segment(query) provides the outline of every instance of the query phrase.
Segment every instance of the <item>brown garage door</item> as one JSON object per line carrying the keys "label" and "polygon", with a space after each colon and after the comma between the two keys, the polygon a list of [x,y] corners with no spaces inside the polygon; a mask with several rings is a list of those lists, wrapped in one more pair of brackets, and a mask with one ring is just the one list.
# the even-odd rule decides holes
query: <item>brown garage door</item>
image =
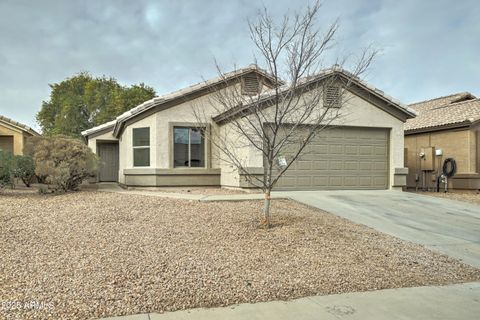
{"label": "brown garage door", "polygon": [[13,136],[0,136],[0,150],[1,150],[13,153],[13,147],[14,145]]}
{"label": "brown garage door", "polygon": [[98,155],[100,159],[99,172],[99,181],[109,182],[118,181],[119,159],[119,154],[118,143],[98,143],[97,146]]}
{"label": "brown garage door", "polygon": [[388,165],[389,161],[388,148],[389,131],[385,129],[380,129],[348,127],[337,128],[325,130],[315,137],[302,156],[294,162],[277,184],[277,189],[312,189],[386,189],[388,185]]}

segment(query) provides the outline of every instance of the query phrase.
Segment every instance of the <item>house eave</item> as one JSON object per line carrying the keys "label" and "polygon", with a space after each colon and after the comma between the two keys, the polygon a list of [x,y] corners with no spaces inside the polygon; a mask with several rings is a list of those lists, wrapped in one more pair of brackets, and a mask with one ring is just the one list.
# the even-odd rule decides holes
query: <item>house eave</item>
{"label": "house eave", "polygon": [[469,128],[473,123],[469,120],[464,120],[466,121],[454,123],[427,127],[413,129],[405,130],[404,133],[405,136],[410,135],[433,132],[448,130],[455,129],[465,128]]}
{"label": "house eave", "polygon": [[[341,70],[335,70],[315,78],[300,85],[297,90],[307,87],[333,76],[338,76],[343,78],[343,80],[352,81],[352,84],[364,91],[370,94],[380,101],[386,107],[381,109],[404,122],[408,119],[416,117],[416,112],[412,109],[406,106],[402,106],[401,103],[390,97],[386,97],[383,92],[378,89],[355,77],[353,78],[348,76],[345,71]],[[249,107],[253,104],[248,104],[250,105],[240,106],[240,105],[212,118],[215,123],[222,125],[240,116],[248,114]],[[259,105],[265,104],[269,101],[273,99],[276,95],[269,95],[254,102]],[[363,97],[367,99],[369,97]]]}

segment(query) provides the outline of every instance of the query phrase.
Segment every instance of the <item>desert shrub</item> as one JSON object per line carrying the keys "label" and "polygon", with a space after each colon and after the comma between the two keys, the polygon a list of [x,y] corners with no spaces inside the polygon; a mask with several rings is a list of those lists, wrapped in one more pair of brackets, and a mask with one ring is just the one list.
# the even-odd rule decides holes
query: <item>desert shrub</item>
{"label": "desert shrub", "polygon": [[60,136],[54,136],[52,137],[37,137],[29,139],[26,149],[26,153],[32,156],[35,168],[35,174],[43,181],[55,192],[59,192],[74,191],[78,189],[83,180],[93,175],[96,173],[98,161],[96,155],[81,141],[77,139]]}
{"label": "desert shrub", "polygon": [[13,177],[21,179],[25,186],[29,187],[33,181],[35,177],[35,166],[32,157],[27,155],[23,156],[22,155],[18,155],[13,157]]}
{"label": "desert shrub", "polygon": [[7,186],[13,187],[14,182],[13,175],[13,157],[11,153],[0,150],[0,188],[3,188]]}
{"label": "desert shrub", "polygon": [[39,195],[40,194],[46,194],[50,193],[50,191],[47,186],[43,185],[39,185],[38,188]]}

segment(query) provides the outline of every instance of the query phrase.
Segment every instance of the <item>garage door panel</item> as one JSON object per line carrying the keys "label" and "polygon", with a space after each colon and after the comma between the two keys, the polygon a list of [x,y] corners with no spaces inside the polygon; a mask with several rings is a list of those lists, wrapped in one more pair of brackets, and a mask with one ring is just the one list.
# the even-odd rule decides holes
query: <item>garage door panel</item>
{"label": "garage door panel", "polygon": [[344,149],[342,145],[331,144],[333,145],[329,145],[328,149],[328,153],[331,154],[337,154],[339,155],[344,154]]}
{"label": "garage door panel", "polygon": [[328,169],[331,170],[343,170],[343,163],[342,161],[330,160]]}
{"label": "garage door panel", "polygon": [[300,160],[296,162],[296,169],[299,170],[311,170],[312,168],[312,161]]}
{"label": "garage door panel", "polygon": [[345,154],[348,155],[357,155],[358,153],[358,148],[359,150],[358,146],[354,145],[345,145]]}
{"label": "garage door panel", "polygon": [[372,177],[370,176],[366,176],[368,177],[359,177],[359,178],[358,182],[360,186],[369,187],[373,185],[372,181],[373,181]]}
{"label": "garage door panel", "polygon": [[341,187],[343,184],[343,177],[332,176],[330,177],[329,178],[329,186],[334,187]]}
{"label": "garage door panel", "polygon": [[307,148],[308,152],[300,157],[291,167],[279,181],[277,188],[282,189],[385,189],[388,185],[388,129],[383,129],[343,127],[323,131],[315,137],[312,142]]}
{"label": "garage door panel", "polygon": [[372,146],[360,146],[359,149],[359,155],[366,155],[370,156],[373,152],[373,150],[374,150]]}
{"label": "garage door panel", "polygon": [[328,185],[329,179],[329,177],[327,176],[313,176],[312,179],[312,183],[314,186],[317,185]]}
{"label": "garage door panel", "polygon": [[374,162],[373,165],[373,170],[378,171],[382,171],[383,173],[383,171],[387,170],[388,164],[385,162]]}
{"label": "garage door panel", "polygon": [[328,170],[328,163],[330,163],[326,160],[314,160],[312,163],[312,170]]}
{"label": "garage door panel", "polygon": [[344,185],[347,186],[351,186],[353,187],[358,185],[359,184],[358,181],[358,177],[345,177],[344,180]]}
{"label": "garage door panel", "polygon": [[384,186],[387,182],[387,179],[384,177],[373,177],[374,186],[380,187]]}
{"label": "garage door panel", "polygon": [[367,162],[361,161],[359,163],[359,170],[368,171],[372,169],[373,165],[371,162]]}
{"label": "garage door panel", "polygon": [[375,149],[375,155],[387,155],[387,150],[386,146],[376,146]]}
{"label": "garage door panel", "polygon": [[311,177],[309,176],[298,176],[297,179],[296,183],[300,185],[310,185],[312,184]]}
{"label": "garage door panel", "polygon": [[344,170],[351,170],[358,171],[359,169],[359,163],[356,161],[345,161],[344,166]]}

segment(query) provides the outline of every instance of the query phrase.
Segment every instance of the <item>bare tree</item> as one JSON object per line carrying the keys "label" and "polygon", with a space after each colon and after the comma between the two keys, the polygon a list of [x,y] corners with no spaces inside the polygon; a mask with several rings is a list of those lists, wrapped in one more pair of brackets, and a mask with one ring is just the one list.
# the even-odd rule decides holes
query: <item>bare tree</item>
{"label": "bare tree", "polygon": [[[213,118],[219,125],[213,126],[205,138],[219,150],[218,157],[235,168],[240,176],[245,178],[250,185],[262,189],[265,195],[264,206],[264,222],[267,227],[271,226],[270,212],[271,192],[281,177],[297,159],[307,152],[308,146],[312,139],[341,116],[342,106],[346,104],[348,99],[345,93],[352,81],[368,69],[376,52],[369,48],[364,50],[348,72],[344,72],[340,65],[345,65],[346,59],[337,59],[334,68],[325,69],[323,65],[326,53],[335,43],[334,37],[338,29],[338,21],[333,22],[323,33],[317,25],[317,20],[321,6],[319,1],[306,8],[305,12],[285,15],[280,23],[276,24],[266,9],[260,12],[256,20],[249,23],[250,36],[259,54],[255,59],[257,65],[261,65],[270,76],[270,89],[248,95],[241,83],[232,83],[231,78],[222,72],[217,63],[218,75],[224,84],[213,87],[209,106],[217,116]],[[257,154],[263,158],[263,173],[254,172],[249,168],[248,159],[245,154],[249,148],[255,150]],[[194,108],[194,113],[199,125],[211,122],[211,113],[206,113],[204,107]],[[263,78],[258,75],[257,82],[261,83]]]}

